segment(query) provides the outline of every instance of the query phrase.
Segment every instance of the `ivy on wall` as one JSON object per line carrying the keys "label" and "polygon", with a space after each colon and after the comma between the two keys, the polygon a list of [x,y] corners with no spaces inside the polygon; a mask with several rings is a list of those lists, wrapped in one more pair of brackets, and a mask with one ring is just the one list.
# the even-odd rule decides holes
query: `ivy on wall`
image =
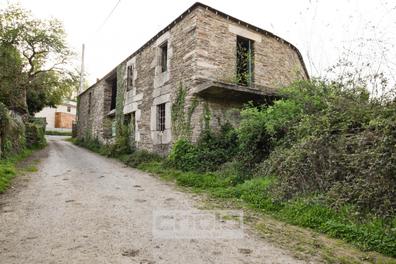
{"label": "ivy on wall", "polygon": [[190,139],[192,134],[191,119],[194,112],[196,108],[199,104],[199,100],[195,97],[192,98],[191,103],[186,112],[185,110],[186,104],[187,90],[181,82],[178,90],[175,101],[172,105],[171,122],[172,120],[172,132],[176,140],[182,138],[186,139]]}
{"label": "ivy on wall", "polygon": [[131,132],[131,128],[130,124],[125,124],[125,118],[123,110],[124,108],[126,97],[126,82],[125,75],[126,69],[126,65],[127,64],[123,63],[117,67],[117,94],[116,99],[115,118],[114,122],[115,128],[114,126],[115,132],[115,140],[112,145],[111,152],[118,153],[130,153],[135,146],[134,138],[130,136]]}
{"label": "ivy on wall", "polygon": [[124,78],[125,77],[125,73],[126,67],[125,63],[123,63],[118,66],[116,70],[117,80],[117,88],[115,116],[116,122],[116,128],[118,129],[123,125],[123,121],[124,117],[123,110],[125,102],[126,84],[126,82]]}
{"label": "ivy on wall", "polygon": [[205,102],[203,110],[203,118],[204,130],[209,130],[210,128],[210,121],[212,117],[209,106],[208,102]]}
{"label": "ivy on wall", "polygon": [[8,109],[4,104],[0,102],[0,158],[8,155],[9,154],[15,154],[21,152],[26,145],[25,132],[25,126],[22,121],[12,117]]}

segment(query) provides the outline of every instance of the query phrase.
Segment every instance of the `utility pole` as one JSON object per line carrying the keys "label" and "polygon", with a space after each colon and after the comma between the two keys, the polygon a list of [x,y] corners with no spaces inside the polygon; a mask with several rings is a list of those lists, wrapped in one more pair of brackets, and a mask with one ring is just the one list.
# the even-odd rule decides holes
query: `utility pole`
{"label": "utility pole", "polygon": [[73,127],[72,129],[73,131],[73,135],[76,133],[77,129],[78,121],[79,103],[78,96],[83,92],[84,76],[84,61],[85,45],[83,42],[82,47],[81,61],[80,78],[80,83],[78,88],[77,97],[77,108],[76,119],[73,123]]}
{"label": "utility pole", "polygon": [[84,77],[84,57],[85,49],[85,45],[83,42],[82,47],[82,52],[81,61],[80,78],[80,83],[78,91],[78,96],[82,91],[83,93]]}

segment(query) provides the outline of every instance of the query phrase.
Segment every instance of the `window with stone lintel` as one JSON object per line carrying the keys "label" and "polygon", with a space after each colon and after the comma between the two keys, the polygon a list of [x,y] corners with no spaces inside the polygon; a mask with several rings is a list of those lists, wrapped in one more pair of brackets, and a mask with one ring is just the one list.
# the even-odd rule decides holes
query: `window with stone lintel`
{"label": "window with stone lintel", "polygon": [[246,86],[250,86],[253,82],[254,65],[253,60],[254,51],[253,48],[254,41],[240,36],[237,36],[236,69],[236,80],[238,84]]}
{"label": "window with stone lintel", "polygon": [[158,105],[157,106],[157,131],[165,131],[165,103],[163,103]]}
{"label": "window with stone lintel", "polygon": [[164,42],[160,47],[161,55],[161,70],[162,72],[166,72],[167,70],[168,51],[168,42]]}

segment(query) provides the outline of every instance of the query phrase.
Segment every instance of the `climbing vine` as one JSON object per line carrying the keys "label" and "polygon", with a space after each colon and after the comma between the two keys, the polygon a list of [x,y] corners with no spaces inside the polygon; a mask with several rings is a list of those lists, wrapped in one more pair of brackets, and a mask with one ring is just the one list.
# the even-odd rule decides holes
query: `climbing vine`
{"label": "climbing vine", "polygon": [[196,108],[199,104],[199,100],[195,97],[192,98],[191,103],[186,112],[185,109],[187,93],[187,89],[180,83],[175,102],[173,103],[171,116],[173,136],[174,135],[176,139],[182,138],[189,139],[192,133],[191,120],[193,114]]}
{"label": "climbing vine", "polygon": [[126,67],[124,63],[117,67],[116,73],[117,75],[117,85],[116,106],[116,111],[115,115],[116,121],[116,128],[119,129],[123,124],[124,115],[123,114],[123,110],[125,102],[126,82],[124,78],[125,72]]}
{"label": "climbing vine", "polygon": [[22,121],[17,118],[12,117],[12,116],[7,108],[4,104],[0,102],[0,158],[6,157],[9,154],[15,154],[20,152],[24,149],[26,145],[25,132],[25,126]]}
{"label": "climbing vine", "polygon": [[204,130],[209,130],[210,128],[211,113],[210,110],[208,102],[205,102],[203,110],[203,118]]}

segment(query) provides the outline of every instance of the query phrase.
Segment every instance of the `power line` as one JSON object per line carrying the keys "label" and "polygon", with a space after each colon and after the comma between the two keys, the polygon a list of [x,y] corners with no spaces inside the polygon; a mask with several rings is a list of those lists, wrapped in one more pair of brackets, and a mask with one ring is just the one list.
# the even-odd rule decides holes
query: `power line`
{"label": "power line", "polygon": [[96,32],[99,32],[107,22],[110,18],[118,6],[120,4],[121,0],[118,0],[118,1],[108,15],[100,26],[97,30]]}

